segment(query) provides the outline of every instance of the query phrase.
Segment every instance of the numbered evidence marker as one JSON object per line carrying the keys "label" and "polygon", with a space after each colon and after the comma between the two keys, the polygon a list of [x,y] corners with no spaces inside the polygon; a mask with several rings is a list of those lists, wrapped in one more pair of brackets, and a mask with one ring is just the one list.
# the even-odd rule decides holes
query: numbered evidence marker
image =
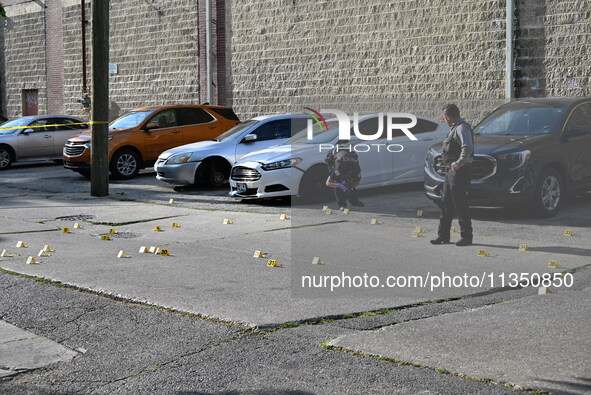
{"label": "numbered evidence marker", "polygon": [[147,247],[143,246],[141,246],[138,252],[141,253],[147,253],[149,252]]}
{"label": "numbered evidence marker", "polygon": [[175,200],[171,198],[170,200],[169,198],[169,204],[173,204],[177,202]]}
{"label": "numbered evidence marker", "polygon": [[423,210],[418,210],[417,212],[417,216],[422,217],[424,214]]}
{"label": "numbered evidence marker", "polygon": [[519,244],[519,251],[529,251],[529,246],[526,244]]}
{"label": "numbered evidence marker", "polygon": [[253,255],[254,258],[262,258],[266,256],[267,254],[259,250],[256,250]]}
{"label": "numbered evidence marker", "polygon": [[330,208],[329,207],[325,205],[324,207],[323,205],[322,211],[326,211]]}
{"label": "numbered evidence marker", "polygon": [[9,253],[6,249],[2,249],[4,250],[0,253],[0,257],[13,257],[14,255]]}
{"label": "numbered evidence marker", "polygon": [[131,257],[122,250],[120,250],[117,256],[117,258],[129,258]]}
{"label": "numbered evidence marker", "polygon": [[319,258],[319,257],[314,257],[312,261],[312,265],[313,264],[321,265],[326,263],[323,261]]}
{"label": "numbered evidence marker", "polygon": [[22,241],[18,241],[16,245],[16,248],[27,248],[27,245]]}
{"label": "numbered evidence marker", "polygon": [[552,293],[551,288],[542,286],[538,288],[538,295],[541,295],[548,294]]}
{"label": "numbered evidence marker", "polygon": [[108,233],[111,234],[118,234],[118,231],[116,229],[112,228],[110,229],[109,229]]}
{"label": "numbered evidence marker", "polygon": [[81,229],[84,228],[80,225],[82,224],[76,223],[75,223],[73,227],[75,229]]}
{"label": "numbered evidence marker", "polygon": [[267,266],[270,267],[280,267],[280,266],[275,259],[269,259],[267,263]]}
{"label": "numbered evidence marker", "polygon": [[158,248],[156,252],[157,255],[166,256],[170,256],[170,251],[167,249],[162,249]]}
{"label": "numbered evidence marker", "polygon": [[413,232],[412,235],[412,237],[416,238],[424,236],[422,234],[425,230],[424,228],[420,227],[416,227]]}
{"label": "numbered evidence marker", "polygon": [[223,222],[223,224],[232,224],[233,222],[229,219],[224,219]]}
{"label": "numbered evidence marker", "polygon": [[352,213],[350,209],[346,208],[343,210],[343,214],[347,214],[347,215]]}
{"label": "numbered evidence marker", "polygon": [[373,218],[370,223],[373,225],[378,225],[383,223],[379,220],[379,219]]}
{"label": "numbered evidence marker", "polygon": [[54,248],[53,250],[49,245],[44,245],[43,250],[47,252],[55,252]]}
{"label": "numbered evidence marker", "polygon": [[573,231],[570,229],[566,229],[564,232],[564,236],[568,236],[569,237],[573,236]]}
{"label": "numbered evidence marker", "polygon": [[158,232],[162,231],[161,227],[159,226],[154,226],[153,229],[153,231]]}
{"label": "numbered evidence marker", "polygon": [[549,260],[548,267],[549,268],[559,268],[560,266],[558,260]]}
{"label": "numbered evidence marker", "polygon": [[488,257],[489,255],[488,251],[487,251],[483,249],[479,249],[477,255],[477,256],[484,257]]}
{"label": "numbered evidence marker", "polygon": [[328,207],[325,211],[326,214],[328,215],[333,214],[333,210],[329,208]]}
{"label": "numbered evidence marker", "polygon": [[150,246],[148,251],[150,252],[148,253],[151,253],[155,254],[157,252],[158,248],[159,247],[151,246]]}
{"label": "numbered evidence marker", "polygon": [[179,228],[181,227],[179,223],[175,222],[173,222],[171,226],[173,228]]}
{"label": "numbered evidence marker", "polygon": [[280,216],[280,220],[287,220],[291,218],[289,216],[285,214],[281,214]]}
{"label": "numbered evidence marker", "polygon": [[38,254],[38,257],[47,257],[51,256],[48,252],[43,249],[41,249]]}
{"label": "numbered evidence marker", "polygon": [[38,264],[42,262],[36,260],[34,257],[30,256],[27,259],[26,264]]}
{"label": "numbered evidence marker", "polygon": [[101,235],[100,238],[101,240],[106,241],[110,241],[111,239],[109,235]]}
{"label": "numbered evidence marker", "polygon": [[65,227],[61,229],[61,232],[64,233],[71,233],[71,232],[70,228],[66,227]]}
{"label": "numbered evidence marker", "polygon": [[456,227],[451,227],[450,230],[452,233],[456,233],[458,232]]}

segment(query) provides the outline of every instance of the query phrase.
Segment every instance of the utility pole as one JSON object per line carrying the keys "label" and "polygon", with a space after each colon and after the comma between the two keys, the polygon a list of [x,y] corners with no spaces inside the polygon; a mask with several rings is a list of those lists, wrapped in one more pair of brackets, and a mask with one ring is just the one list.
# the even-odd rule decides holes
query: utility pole
{"label": "utility pole", "polygon": [[99,197],[108,196],[109,180],[108,143],[108,115],[109,95],[108,82],[109,44],[109,0],[92,0],[92,119],[91,164],[91,195]]}

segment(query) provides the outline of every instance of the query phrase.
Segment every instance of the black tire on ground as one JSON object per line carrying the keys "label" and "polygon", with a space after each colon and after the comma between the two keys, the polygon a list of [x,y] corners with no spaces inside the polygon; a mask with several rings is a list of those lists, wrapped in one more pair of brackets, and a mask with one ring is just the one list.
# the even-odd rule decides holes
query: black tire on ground
{"label": "black tire on ground", "polygon": [[89,170],[77,170],[77,174],[78,173],[84,177],[86,178],[90,178],[91,176],[91,171]]}
{"label": "black tire on ground", "polygon": [[14,160],[13,154],[11,150],[8,148],[4,146],[0,146],[0,170],[4,170],[10,168]]}
{"label": "black tire on ground", "polygon": [[111,174],[114,179],[130,179],[135,177],[139,173],[140,167],[140,158],[137,152],[131,149],[121,149],[115,153],[111,160],[110,167]]}
{"label": "black tire on ground", "polygon": [[534,193],[534,206],[535,214],[541,217],[552,217],[559,211],[565,198],[565,186],[563,178],[559,172],[552,168],[545,168],[542,171],[537,181]]}
{"label": "black tire on ground", "polygon": [[223,173],[214,169],[207,175],[207,180],[209,184],[210,185],[214,187],[220,187],[224,185],[227,178]]}
{"label": "black tire on ground", "polygon": [[320,203],[328,201],[332,196],[332,190],[326,186],[326,181],[328,177],[328,169],[320,166],[316,166],[307,171],[302,178],[300,185],[299,195],[305,203]]}

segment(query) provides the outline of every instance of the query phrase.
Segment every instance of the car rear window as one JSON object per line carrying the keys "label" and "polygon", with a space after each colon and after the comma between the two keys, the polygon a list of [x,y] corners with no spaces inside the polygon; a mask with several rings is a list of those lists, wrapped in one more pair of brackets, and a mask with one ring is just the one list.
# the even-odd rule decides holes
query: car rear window
{"label": "car rear window", "polygon": [[239,121],[239,120],[238,116],[234,113],[233,109],[229,108],[210,108],[208,109],[223,117],[227,119],[232,120]]}
{"label": "car rear window", "polygon": [[207,123],[211,122],[215,119],[209,113],[201,108],[181,108],[177,110],[178,126],[189,125],[193,125]]}

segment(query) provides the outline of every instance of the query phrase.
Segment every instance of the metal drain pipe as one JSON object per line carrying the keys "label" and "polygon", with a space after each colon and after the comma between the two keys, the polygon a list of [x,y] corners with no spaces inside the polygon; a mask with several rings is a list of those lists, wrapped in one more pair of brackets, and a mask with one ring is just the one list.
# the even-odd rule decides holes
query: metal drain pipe
{"label": "metal drain pipe", "polygon": [[211,26],[212,20],[212,0],[205,0],[205,6],[206,48],[206,78],[207,82],[206,93],[206,99],[209,104],[213,104],[212,101],[212,81],[213,77],[212,72],[212,30]]}
{"label": "metal drain pipe", "polygon": [[514,45],[513,41],[514,29],[514,21],[515,9],[514,0],[506,0],[506,77],[506,82],[505,97],[508,102],[514,99]]}

